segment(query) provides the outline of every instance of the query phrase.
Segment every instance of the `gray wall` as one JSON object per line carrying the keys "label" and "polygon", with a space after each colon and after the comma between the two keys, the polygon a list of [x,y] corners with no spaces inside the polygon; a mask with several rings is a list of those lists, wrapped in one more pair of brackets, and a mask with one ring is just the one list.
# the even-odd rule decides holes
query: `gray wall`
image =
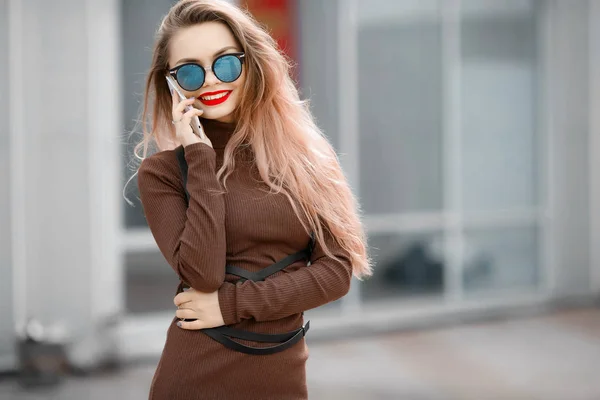
{"label": "gray wall", "polygon": [[[19,146],[12,154],[11,168],[22,170],[22,178],[14,182],[12,195],[17,199],[10,213],[19,216],[17,244],[13,256],[17,285],[14,289],[18,323],[29,317],[37,318],[45,325],[58,323],[64,326],[74,343],[82,343],[96,332],[99,326],[96,318],[99,312],[107,313],[118,290],[111,279],[104,279],[114,267],[108,260],[109,247],[104,236],[114,237],[117,232],[102,232],[102,221],[112,220],[111,216],[106,217],[104,204],[110,201],[113,191],[106,190],[104,177],[98,178],[98,169],[110,170],[112,161],[100,147],[99,136],[109,137],[112,132],[104,128],[102,120],[112,120],[114,99],[103,97],[106,84],[100,89],[95,84],[111,73],[103,57],[93,58],[103,47],[96,44],[110,41],[102,31],[95,37],[90,31],[90,26],[105,25],[116,15],[107,2],[102,2],[102,7],[91,8],[94,3],[71,0],[55,1],[25,0],[18,3],[20,14],[11,15],[15,23],[11,36],[20,50],[10,54],[11,64],[16,67],[10,77],[14,89],[9,96],[17,129],[12,138]],[[73,347],[73,362],[78,363],[89,362],[95,349],[86,345]],[[104,130],[98,136],[94,126],[99,126]]]}
{"label": "gray wall", "polygon": [[8,84],[8,0],[0,0],[0,322],[0,370],[11,366],[14,361],[14,350],[13,335],[14,329],[12,291],[11,229],[10,212],[10,170],[9,165],[10,161],[9,120],[8,106],[9,108]]}
{"label": "gray wall", "polygon": [[553,181],[551,197],[553,201],[555,213],[554,247],[556,252],[555,265],[556,282],[558,294],[569,295],[587,292],[590,288],[589,195],[589,157],[588,153],[589,137],[589,56],[588,24],[589,2],[555,1],[557,12],[553,21],[551,62],[553,67],[550,78],[555,87],[551,95],[550,108],[554,124],[552,139],[552,154],[553,158],[552,171]]}
{"label": "gray wall", "polygon": [[[25,228],[26,236],[26,266],[27,292],[37,294],[27,300],[28,313],[46,322],[64,320],[74,332],[85,328],[90,305],[88,296],[77,297],[77,290],[84,290],[90,280],[88,264],[90,251],[89,198],[88,140],[87,75],[88,70],[85,2],[64,0],[56,2],[26,0],[22,2],[23,19],[19,34],[23,50],[21,90],[25,95],[20,106],[23,110],[22,132],[24,143],[23,153],[25,185],[22,197],[26,214]],[[40,66],[45,73],[39,73]]]}

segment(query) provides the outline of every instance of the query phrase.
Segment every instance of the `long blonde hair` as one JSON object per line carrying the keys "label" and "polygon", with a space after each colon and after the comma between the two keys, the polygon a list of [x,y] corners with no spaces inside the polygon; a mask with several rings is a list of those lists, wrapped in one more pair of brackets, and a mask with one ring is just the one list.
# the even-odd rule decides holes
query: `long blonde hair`
{"label": "long blonde hair", "polygon": [[[302,102],[290,74],[290,62],[278,49],[274,39],[246,12],[221,0],[181,0],[170,9],[157,31],[151,68],[146,83],[142,116],[143,139],[136,147],[136,153],[141,160],[147,156],[149,145],[154,144],[160,151],[178,146],[171,120],[171,97],[164,78],[168,65],[169,41],[179,29],[210,21],[217,21],[227,25],[246,54],[245,66],[247,75],[239,107],[235,110],[236,130],[225,149],[223,165],[216,175],[226,189],[226,180],[235,167],[235,154],[243,144],[250,146],[255,157],[254,161],[262,179],[275,193],[283,193],[288,199],[307,232],[314,232],[316,239],[328,256],[336,258],[325,243],[325,228],[349,255],[354,275],[359,278],[370,275],[372,271],[366,247],[366,236],[359,217],[359,206],[343,174],[335,151],[315,123],[306,102]],[[153,112],[148,111],[153,103]]]}

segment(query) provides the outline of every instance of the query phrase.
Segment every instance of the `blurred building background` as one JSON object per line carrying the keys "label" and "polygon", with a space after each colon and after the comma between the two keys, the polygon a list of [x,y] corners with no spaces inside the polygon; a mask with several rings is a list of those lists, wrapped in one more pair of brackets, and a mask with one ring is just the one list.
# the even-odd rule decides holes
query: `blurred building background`
{"label": "blurred building background", "polygon": [[[349,296],[310,313],[315,339],[389,332],[397,329],[545,309],[564,304],[593,305],[600,293],[600,0],[238,0],[271,29],[287,53],[299,64],[295,71],[304,99],[309,97],[318,122],[338,151],[346,174],[363,208],[376,273],[366,282],[355,281]],[[159,356],[173,312],[172,301],[178,280],[159,252],[145,222],[134,184],[124,187],[132,172],[132,147],[140,137],[130,136],[138,117],[156,27],[174,0],[0,0],[0,213],[0,371],[16,368],[15,327],[32,317],[46,325],[61,324],[69,335],[71,360],[81,366],[93,366],[110,352],[127,361]],[[135,204],[126,204],[123,194]]]}

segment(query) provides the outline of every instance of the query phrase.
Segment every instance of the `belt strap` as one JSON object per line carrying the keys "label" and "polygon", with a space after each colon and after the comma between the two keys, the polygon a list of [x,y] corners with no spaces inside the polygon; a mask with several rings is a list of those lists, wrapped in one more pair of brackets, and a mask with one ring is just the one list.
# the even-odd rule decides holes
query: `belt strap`
{"label": "belt strap", "polygon": [[183,146],[180,146],[175,149],[175,152],[179,166],[182,177],[183,183],[183,187],[185,192],[186,200],[189,204],[189,197],[190,199],[189,193],[187,189],[187,184],[188,166],[187,162],[185,158],[185,150]]}
{"label": "belt strap", "polygon": [[229,327],[230,326],[220,326],[222,327],[211,328],[211,330],[216,331],[226,336],[233,338],[258,342],[267,343],[279,343],[284,342],[294,337],[303,328],[296,329],[296,330],[280,334],[269,334],[252,332]]}
{"label": "belt strap", "polygon": [[[201,331],[205,334],[226,347],[232,350],[252,355],[271,355],[289,348],[301,340],[309,330],[310,325],[310,321],[306,321],[308,322],[301,328],[296,331],[285,334],[277,335],[268,335],[249,332],[236,330],[236,331],[244,333],[237,336],[230,336],[245,340],[252,340],[261,342],[274,342],[273,337],[278,335],[282,338],[286,335],[294,334],[288,339],[277,345],[263,348],[244,345],[233,340],[226,335],[218,331],[223,330],[223,327],[218,328],[204,329]],[[267,335],[269,337],[268,341],[266,339]],[[254,340],[260,338],[263,340]]]}
{"label": "belt strap", "polygon": [[251,272],[236,266],[228,265],[226,267],[226,273],[238,276],[241,280],[262,281],[268,277],[280,271],[297,261],[304,259],[309,260],[310,258],[310,245],[309,247],[298,252],[290,255],[279,261],[257,272]]}

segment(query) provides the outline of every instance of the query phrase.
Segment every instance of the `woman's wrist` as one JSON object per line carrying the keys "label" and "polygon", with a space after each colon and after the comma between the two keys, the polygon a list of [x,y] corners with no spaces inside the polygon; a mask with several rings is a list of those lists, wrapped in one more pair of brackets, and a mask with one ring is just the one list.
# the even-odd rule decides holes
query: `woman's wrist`
{"label": "woman's wrist", "polygon": [[224,282],[222,286],[219,288],[218,293],[219,305],[222,317],[225,325],[230,325],[238,322],[236,310],[235,306],[236,300],[236,296],[235,285],[228,282]]}
{"label": "woman's wrist", "polygon": [[194,134],[190,135],[185,135],[182,139],[181,141],[183,146],[186,147],[192,144],[193,144],[201,142],[201,139],[197,136]]}

